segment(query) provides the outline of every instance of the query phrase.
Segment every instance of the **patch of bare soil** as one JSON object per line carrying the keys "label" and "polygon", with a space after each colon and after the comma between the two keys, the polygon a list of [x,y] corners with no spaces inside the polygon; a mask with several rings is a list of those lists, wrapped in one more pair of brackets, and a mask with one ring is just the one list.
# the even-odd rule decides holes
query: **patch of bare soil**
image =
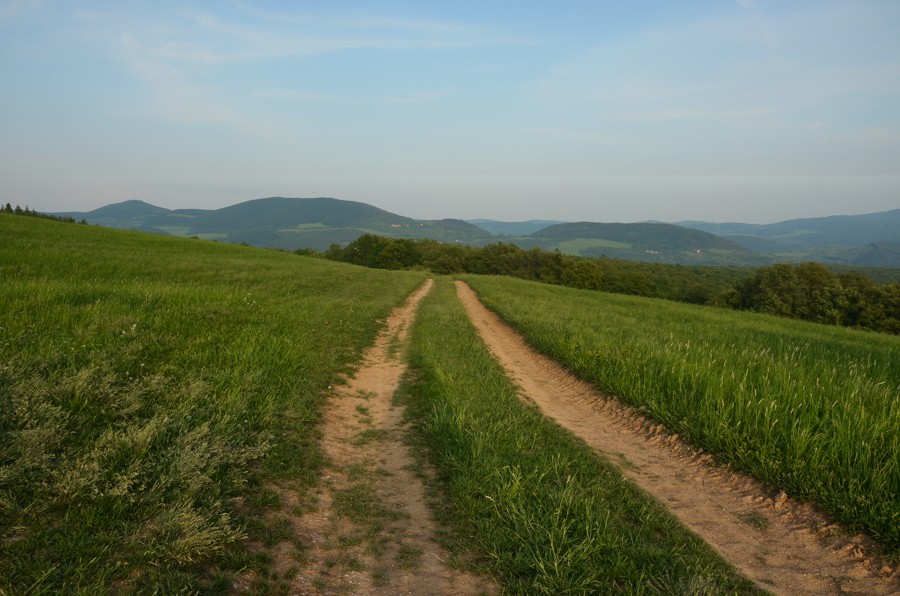
{"label": "patch of bare soil", "polygon": [[523,398],[534,403],[545,415],[578,435],[609,461],[617,465],[622,473],[666,506],[681,521],[762,588],[778,594],[900,594],[900,572],[866,554],[869,541],[863,536],[847,536],[812,507],[798,502],[722,465],[713,465],[710,457],[687,447],[677,436],[666,433],[662,426],[645,419],[612,397],[601,395],[553,361],[533,351],[518,334],[480,303],[472,290],[464,282],[457,282],[457,292],[485,343],[520,388]]}
{"label": "patch of bare soil", "polygon": [[322,441],[328,462],[313,512],[304,512],[295,495],[282,491],[281,498],[290,513],[287,519],[298,545],[284,540],[274,548],[276,574],[288,580],[290,594],[475,594],[496,592],[490,580],[451,568],[445,562],[448,556],[436,541],[436,526],[426,500],[426,489],[415,469],[415,462],[403,440],[403,410],[391,402],[406,367],[402,357],[409,326],[414,319],[418,303],[429,291],[433,282],[429,280],[392,314],[373,345],[368,349],[356,374],[345,386],[337,387],[325,410]]}

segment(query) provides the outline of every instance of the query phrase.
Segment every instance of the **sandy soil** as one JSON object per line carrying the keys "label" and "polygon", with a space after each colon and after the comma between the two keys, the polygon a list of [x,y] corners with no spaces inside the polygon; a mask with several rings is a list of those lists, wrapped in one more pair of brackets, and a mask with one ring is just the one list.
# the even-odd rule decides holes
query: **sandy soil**
{"label": "sandy soil", "polygon": [[462,282],[457,282],[457,291],[486,345],[521,389],[523,398],[536,404],[545,415],[578,435],[607,459],[620,467],[625,475],[665,505],[679,519],[761,587],[777,594],[900,594],[900,577],[898,571],[867,555],[867,541],[863,536],[849,537],[809,506],[797,502],[725,467],[713,465],[710,457],[689,449],[674,435],[667,434],[661,426],[646,420],[616,400],[600,394],[549,359],[531,350],[520,336],[480,303],[472,290]]}
{"label": "sandy soil", "polygon": [[402,358],[408,328],[413,320],[419,303],[432,287],[430,279],[393,313],[373,346],[369,348],[357,372],[347,385],[336,388],[324,415],[323,444],[328,460],[316,511],[294,516],[291,525],[302,542],[305,561],[299,564],[288,545],[282,545],[275,564],[280,570],[294,568],[291,594],[473,594],[497,592],[490,580],[453,569],[445,563],[448,556],[436,541],[436,526],[427,503],[424,483],[414,470],[414,461],[403,441],[402,408],[391,403],[406,366]]}

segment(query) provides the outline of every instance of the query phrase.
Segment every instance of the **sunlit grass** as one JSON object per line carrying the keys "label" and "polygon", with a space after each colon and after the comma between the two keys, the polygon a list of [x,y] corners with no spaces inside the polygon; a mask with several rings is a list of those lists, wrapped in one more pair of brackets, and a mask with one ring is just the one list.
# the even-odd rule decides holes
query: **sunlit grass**
{"label": "sunlit grass", "polygon": [[441,516],[456,528],[454,552],[476,551],[507,592],[527,594],[602,593],[690,593],[694,594],[755,593],[754,586],[739,576],[698,539],[582,443],[518,399],[514,388],[481,342],[468,319],[450,281],[443,278],[425,300],[412,330],[411,369],[401,395],[416,429],[414,441],[422,442],[438,470],[439,484],[447,495],[448,504]]}
{"label": "sunlit grass", "polygon": [[813,500],[850,528],[867,530],[896,553],[900,547],[900,341],[899,337],[663,301],[567,289],[505,279],[468,277],[485,304],[517,327],[534,347],[565,364],[577,374],[638,407],[690,441],[796,497]]}
{"label": "sunlit grass", "polygon": [[98,593],[136,589],[166,593],[227,587],[225,572],[266,563],[243,549],[241,539],[253,525],[241,522],[254,491],[265,481],[280,479],[303,490],[313,482],[321,463],[316,427],[323,392],[354,364],[364,346],[372,341],[382,319],[422,280],[422,274],[374,271],[264,250],[0,215],[0,544],[0,592]]}

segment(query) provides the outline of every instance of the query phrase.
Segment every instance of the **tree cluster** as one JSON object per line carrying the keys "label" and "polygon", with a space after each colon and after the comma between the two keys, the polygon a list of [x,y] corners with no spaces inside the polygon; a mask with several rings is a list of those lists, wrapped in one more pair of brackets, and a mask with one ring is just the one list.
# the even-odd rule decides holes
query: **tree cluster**
{"label": "tree cluster", "polygon": [[855,327],[900,334],[900,283],[878,285],[860,273],[834,274],[821,264],[774,265],[755,270],[731,267],[705,267],[639,263],[605,258],[593,259],[545,251],[538,248],[524,249],[512,244],[500,242],[479,248],[457,244],[446,244],[431,240],[416,240],[384,237],[366,234],[345,246],[334,245],[324,254],[327,258],[373,268],[392,269],[426,269],[438,274],[466,273],[508,276],[577,288],[652,297],[759,312],[823,323]]}
{"label": "tree cluster", "polygon": [[395,239],[366,234],[344,247],[334,245],[324,254],[327,258],[375,268],[390,269],[426,269],[439,274],[469,273],[489,275],[506,275],[529,280],[578,288],[666,298],[701,303],[705,303],[732,286],[720,276],[711,275],[702,267],[676,267],[648,264],[640,264],[610,259],[588,259],[535,248],[524,249],[512,244],[500,242],[480,248],[457,244],[446,244],[431,240]]}
{"label": "tree cluster", "polygon": [[758,269],[753,276],[740,282],[722,298],[723,305],[738,309],[764,313],[821,323],[854,327],[900,334],[900,283],[877,285],[870,278],[858,273],[835,274],[819,263],[804,263],[799,265],[777,264]]}

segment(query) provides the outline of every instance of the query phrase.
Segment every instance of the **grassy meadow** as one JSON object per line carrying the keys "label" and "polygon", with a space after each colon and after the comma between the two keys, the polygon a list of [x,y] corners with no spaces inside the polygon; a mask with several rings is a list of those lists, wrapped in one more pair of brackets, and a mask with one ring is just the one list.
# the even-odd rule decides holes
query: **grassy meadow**
{"label": "grassy meadow", "polygon": [[[425,273],[378,270],[242,246],[85,226],[0,213],[0,594],[226,593],[237,573],[252,569],[260,593],[279,591],[267,581],[270,557],[247,542],[270,544],[289,537],[263,514],[280,506],[271,483],[288,484],[303,494],[315,484],[322,462],[317,426],[324,395],[373,340],[385,316],[425,279]],[[898,554],[900,541],[900,338],[742,313],[493,277],[465,276],[488,306],[523,331],[530,343],[606,391],[619,395],[688,440],[793,495],[814,500],[849,527],[865,529]],[[474,552],[509,593],[754,593],[755,587],[585,446],[516,398],[515,389],[483,346],[447,278],[441,278],[423,303],[412,333],[409,373],[399,396],[413,422],[410,437],[435,463],[444,495],[436,501],[456,553]]]}
{"label": "grassy meadow", "polygon": [[503,278],[465,276],[485,304],[521,331],[531,345],[607,392],[615,394],[691,442],[793,496],[814,501],[849,529],[864,530],[881,541],[895,558],[900,552],[900,337],[658,300],[577,290]]}
{"label": "grassy meadow", "polygon": [[516,398],[516,389],[487,351],[467,317],[450,281],[443,277],[423,303],[412,332],[410,372],[400,394],[415,429],[412,440],[428,453],[438,470],[438,485],[447,496],[441,518],[454,527],[451,550],[480,553],[484,565],[494,573],[505,592],[525,594],[640,593],[696,594],[757,593],[757,589],[684,528],[661,507],[628,482],[616,469],[599,458],[583,443]]}
{"label": "grassy meadow", "polygon": [[266,556],[248,552],[242,536],[262,540],[267,528],[254,513],[275,502],[264,487],[272,481],[292,483],[302,491],[314,482],[321,459],[315,428],[324,391],[354,364],[379,329],[379,321],[425,278],[422,274],[372,270],[271,251],[0,214],[0,594],[68,593],[228,591],[232,572],[250,568],[265,576]]}

